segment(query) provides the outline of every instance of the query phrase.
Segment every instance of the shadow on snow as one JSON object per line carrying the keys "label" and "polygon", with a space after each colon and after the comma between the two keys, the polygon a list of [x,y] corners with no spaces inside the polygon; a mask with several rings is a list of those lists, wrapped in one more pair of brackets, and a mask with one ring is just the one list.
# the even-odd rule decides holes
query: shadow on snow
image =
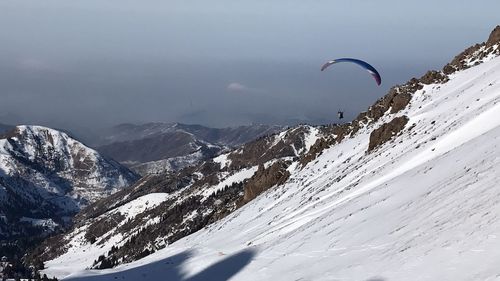
{"label": "shadow on snow", "polygon": [[176,281],[223,281],[228,280],[249,264],[256,253],[254,250],[244,250],[233,255],[227,257],[219,261],[198,273],[192,276],[187,277],[182,273],[183,269],[182,266],[189,258],[193,256],[193,252],[186,251],[158,261],[117,272],[105,270],[99,272],[93,271],[86,275],[73,278],[63,279],[65,280],[106,281],[119,280],[153,280]]}

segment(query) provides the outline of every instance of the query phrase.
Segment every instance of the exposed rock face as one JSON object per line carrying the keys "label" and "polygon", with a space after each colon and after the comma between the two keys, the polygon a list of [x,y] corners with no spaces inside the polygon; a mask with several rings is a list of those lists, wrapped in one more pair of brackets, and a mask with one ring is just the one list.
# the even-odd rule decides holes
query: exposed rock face
{"label": "exposed rock face", "polygon": [[287,180],[290,174],[287,170],[289,163],[282,161],[277,161],[266,169],[264,165],[260,165],[257,171],[251,179],[245,184],[244,189],[244,201],[247,202],[253,199],[268,189],[274,186],[282,184]]}
{"label": "exposed rock face", "polygon": [[403,85],[393,87],[389,90],[388,94],[376,101],[375,104],[369,107],[368,111],[360,113],[351,123],[339,125],[332,125],[320,127],[320,134],[325,137],[318,139],[314,145],[310,149],[308,153],[302,156],[300,161],[302,165],[304,165],[313,160],[324,150],[340,142],[347,136],[353,136],[358,132],[360,128],[367,126],[377,121],[387,113],[394,114],[404,109],[409,103],[413,93],[423,88],[423,86],[419,79],[414,78]]}
{"label": "exposed rock face", "polygon": [[399,132],[404,128],[408,121],[408,117],[404,116],[400,116],[393,119],[389,122],[384,124],[378,128],[373,131],[370,135],[370,140],[368,150],[368,152],[385,143],[390,140]]}
{"label": "exposed rock face", "polygon": [[500,43],[500,25],[497,25],[491,33],[485,45],[489,47]]}
{"label": "exposed rock face", "polygon": [[279,135],[275,135],[268,138],[264,137],[249,143],[240,149],[235,153],[231,153],[228,157],[231,162],[230,167],[234,169],[259,165],[274,159],[286,157],[294,157],[299,156],[298,153],[303,152],[305,148],[305,135],[308,134],[311,128],[310,126],[299,126],[297,127],[286,131],[286,132],[281,139]]}
{"label": "exposed rock face", "polygon": [[448,81],[448,77],[446,75],[439,71],[431,70],[432,71],[428,71],[425,75],[420,78],[420,82],[427,85],[437,83],[446,83],[444,82]]}
{"label": "exposed rock face", "polygon": [[477,44],[467,49],[455,57],[451,62],[444,66],[442,71],[431,70],[426,73],[419,79],[413,78],[404,84],[392,87],[386,95],[378,100],[364,112],[360,113],[350,124],[334,125],[322,129],[322,132],[325,137],[318,140],[311,148],[307,154],[302,156],[300,163],[304,165],[317,157],[324,150],[339,142],[346,136],[353,136],[361,128],[369,125],[378,120],[388,112],[391,114],[397,113],[404,109],[410,102],[413,94],[425,85],[436,83],[437,84],[445,83],[449,80],[448,75],[460,70],[468,68],[489,58],[500,55],[500,26],[497,26],[490,35],[488,41],[481,44]]}
{"label": "exposed rock face", "polygon": [[334,124],[320,127],[319,129],[323,137],[317,139],[315,143],[311,147],[307,153],[301,156],[300,161],[301,165],[303,166],[318,157],[322,152],[322,151],[339,142],[351,133],[354,129],[348,124],[338,125]]}
{"label": "exposed rock face", "polygon": [[449,63],[443,67],[444,74],[451,74],[456,71],[466,69],[481,62],[486,58],[492,55],[496,56],[500,54],[500,26],[496,26],[490,35],[487,41],[483,43],[474,45],[474,46],[468,48],[458,55]]}

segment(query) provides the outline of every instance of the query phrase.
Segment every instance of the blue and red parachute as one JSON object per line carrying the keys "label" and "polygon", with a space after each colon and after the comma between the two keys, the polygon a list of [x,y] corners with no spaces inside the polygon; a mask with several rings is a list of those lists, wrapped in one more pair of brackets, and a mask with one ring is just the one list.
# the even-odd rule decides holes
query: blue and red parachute
{"label": "blue and red parachute", "polygon": [[381,77],[377,70],[372,66],[366,62],[358,59],[350,58],[338,58],[340,59],[331,60],[327,62],[321,67],[321,71],[323,71],[330,66],[336,63],[345,62],[349,62],[354,63],[360,66],[369,72],[373,77],[378,85],[382,84],[381,83]]}

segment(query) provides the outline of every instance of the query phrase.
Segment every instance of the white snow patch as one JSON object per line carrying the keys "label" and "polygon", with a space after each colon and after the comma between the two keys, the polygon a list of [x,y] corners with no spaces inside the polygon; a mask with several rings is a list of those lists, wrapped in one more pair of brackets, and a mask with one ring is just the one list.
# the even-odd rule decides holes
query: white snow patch
{"label": "white snow patch", "polygon": [[214,193],[223,189],[224,187],[229,186],[235,183],[241,182],[247,179],[252,177],[257,170],[259,166],[254,166],[254,167],[243,169],[229,176],[228,176],[216,185],[205,189],[201,192],[204,197],[207,197]]}
{"label": "white snow patch", "polygon": [[152,209],[159,205],[163,202],[167,200],[171,195],[167,193],[152,193],[140,197],[117,208],[110,213],[119,213],[124,216],[128,219],[133,219],[137,215],[147,210]]}
{"label": "white snow patch", "polygon": [[305,144],[305,148],[303,152],[303,153],[307,153],[312,146],[314,145],[318,138],[319,130],[319,129],[315,127],[309,126],[309,130],[307,135],[306,135],[304,140]]}
{"label": "white snow patch", "polygon": [[31,224],[35,226],[39,226],[48,228],[49,229],[53,230],[59,225],[56,223],[51,219],[39,219],[24,217],[23,216],[20,220],[20,222],[26,222]]}
{"label": "white snow patch", "polygon": [[220,164],[220,168],[223,169],[226,167],[229,167],[231,163],[231,161],[232,160],[228,159],[229,153],[227,153],[218,156],[214,158],[213,159],[214,162]]}

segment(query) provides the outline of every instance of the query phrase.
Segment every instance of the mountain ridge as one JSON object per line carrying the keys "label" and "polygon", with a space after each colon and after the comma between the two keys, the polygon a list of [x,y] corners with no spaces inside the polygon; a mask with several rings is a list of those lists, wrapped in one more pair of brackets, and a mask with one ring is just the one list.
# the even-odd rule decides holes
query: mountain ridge
{"label": "mountain ridge", "polygon": [[0,241],[15,241],[49,235],[52,232],[60,230],[69,224],[72,216],[82,208],[93,202],[130,185],[138,176],[116,162],[102,157],[96,151],[89,148],[62,132],[45,127],[20,125],[0,136],[0,218]]}
{"label": "mountain ridge", "polygon": [[102,145],[95,146],[98,151],[124,164],[143,175],[168,171],[175,171],[211,158],[224,151],[259,137],[270,134],[282,129],[283,126],[253,125],[223,128],[211,128],[199,125],[189,125],[178,123],[161,123],[157,122],[139,125],[129,124],[123,124],[113,127],[107,134],[103,136]]}

